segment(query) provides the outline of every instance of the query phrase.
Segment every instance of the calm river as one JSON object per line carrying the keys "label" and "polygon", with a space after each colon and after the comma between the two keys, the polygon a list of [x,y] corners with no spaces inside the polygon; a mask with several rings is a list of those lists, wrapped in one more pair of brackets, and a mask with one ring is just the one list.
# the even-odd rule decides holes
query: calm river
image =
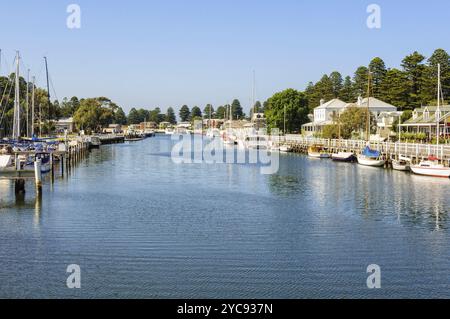
{"label": "calm river", "polygon": [[[404,173],[311,159],[297,155],[281,155],[279,172],[274,175],[261,175],[259,167],[247,164],[174,164],[170,158],[171,142],[168,137],[162,136],[131,144],[105,146],[93,152],[74,169],[69,177],[45,183],[41,202],[35,198],[33,183],[28,184],[25,200],[15,200],[13,183],[0,179],[0,298],[311,298],[450,297],[450,181],[409,175]],[[382,288],[374,291],[367,288],[367,266],[378,264],[382,270]],[[81,267],[81,290],[71,290],[66,287],[67,265],[76,264]]]}

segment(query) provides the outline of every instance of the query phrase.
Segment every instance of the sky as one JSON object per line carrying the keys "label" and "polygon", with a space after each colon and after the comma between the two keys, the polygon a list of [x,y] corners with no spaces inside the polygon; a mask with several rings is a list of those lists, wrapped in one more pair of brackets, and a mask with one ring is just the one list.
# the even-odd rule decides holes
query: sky
{"label": "sky", "polygon": [[[43,55],[48,57],[50,74],[53,85],[52,96],[58,98],[77,96],[81,98],[101,96],[109,97],[128,112],[132,107],[148,109],[158,107],[165,111],[170,106],[178,110],[184,104],[203,107],[209,103],[218,106],[239,98],[245,110],[249,111],[252,100],[253,70],[256,75],[256,99],[263,101],[275,93],[288,88],[304,90],[309,81],[317,81],[325,74],[336,70],[345,75],[352,75],[358,66],[368,64],[372,58],[378,56],[384,59],[388,67],[398,67],[405,56],[416,50],[428,57],[437,47],[450,51],[448,36],[450,29],[450,2],[446,0],[413,1],[409,0],[307,0],[130,0],[126,1],[88,0],[28,0],[0,1],[0,48],[2,52],[1,75],[11,72],[15,51],[19,50],[23,59],[22,69],[30,68],[40,86],[45,87],[45,73],[43,67]],[[367,25],[367,7],[374,2],[381,8],[381,29],[370,29]],[[81,12],[81,29],[68,29],[66,22],[68,17],[67,8],[72,3],[79,5]]]}

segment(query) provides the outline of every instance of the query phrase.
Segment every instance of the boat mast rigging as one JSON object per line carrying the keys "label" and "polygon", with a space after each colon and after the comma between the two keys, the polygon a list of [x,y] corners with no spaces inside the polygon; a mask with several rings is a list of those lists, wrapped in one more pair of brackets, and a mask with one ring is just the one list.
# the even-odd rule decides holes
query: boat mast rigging
{"label": "boat mast rigging", "polygon": [[371,85],[371,71],[369,66],[368,75],[367,95],[367,103],[366,122],[366,141],[369,142],[370,142],[370,127],[371,123],[370,118],[370,105]]}
{"label": "boat mast rigging", "polygon": [[[48,125],[50,124],[52,113],[51,115],[51,110],[50,93],[49,76],[48,68],[48,64],[47,57],[44,57],[46,72],[47,89],[48,107]],[[50,129],[47,130],[50,131]]]}
{"label": "boat mast rigging", "polygon": [[20,68],[20,56],[19,51],[17,51],[16,56],[16,61],[15,82],[15,89],[14,110],[13,129],[13,133],[12,136],[13,140],[18,140],[20,137],[20,121],[20,87],[20,80],[19,76]]}

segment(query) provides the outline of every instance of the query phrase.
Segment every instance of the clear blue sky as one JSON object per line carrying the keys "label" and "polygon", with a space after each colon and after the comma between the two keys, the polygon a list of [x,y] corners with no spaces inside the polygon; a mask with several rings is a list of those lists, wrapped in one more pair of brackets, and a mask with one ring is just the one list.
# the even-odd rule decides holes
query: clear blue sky
{"label": "clear blue sky", "polygon": [[[60,1],[49,0],[31,1],[17,0],[3,4],[0,13],[0,46],[11,65],[15,50],[20,50],[25,64],[38,76],[39,84],[44,86],[44,78],[42,56],[48,55],[51,75],[58,98],[77,96],[82,97],[107,96],[120,104],[127,111],[132,107],[152,108],[159,106],[164,110],[171,106],[177,109],[183,104],[204,106],[208,103],[218,106],[238,97],[247,111],[251,100],[252,82],[252,69],[257,71],[257,99],[264,100],[276,92],[290,87],[303,90],[308,81],[318,81],[323,74],[336,70],[351,76],[358,65],[367,65],[371,58],[381,56],[389,67],[397,67],[404,56],[416,50],[428,57],[437,47],[450,51],[448,36],[450,29],[450,2],[446,0],[413,1],[401,0],[348,0],[344,1],[318,0],[271,0],[131,0],[127,1],[85,0]],[[82,11],[82,27],[79,31],[66,28],[66,7],[72,3],[80,4]],[[380,4],[382,11],[382,30],[368,30],[366,7],[372,3]],[[2,61],[2,74],[6,71]]]}

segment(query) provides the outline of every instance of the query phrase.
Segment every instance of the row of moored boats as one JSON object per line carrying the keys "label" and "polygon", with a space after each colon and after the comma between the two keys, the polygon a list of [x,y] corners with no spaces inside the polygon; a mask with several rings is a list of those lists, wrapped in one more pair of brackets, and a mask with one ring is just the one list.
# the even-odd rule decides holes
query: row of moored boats
{"label": "row of moored boats", "polygon": [[[346,162],[358,162],[358,165],[374,167],[383,167],[386,165],[386,161],[380,152],[372,149],[368,145],[361,154],[356,155],[351,152],[341,152],[333,154],[329,153],[321,145],[315,145],[308,148],[308,154],[310,158],[331,159],[335,161]],[[392,161],[392,166],[394,170],[407,172],[410,171],[418,175],[438,177],[446,178],[450,178],[450,168],[440,163],[439,159],[434,156],[430,156],[425,160],[421,161],[418,165],[413,165],[411,159],[401,155],[398,159]]]}

